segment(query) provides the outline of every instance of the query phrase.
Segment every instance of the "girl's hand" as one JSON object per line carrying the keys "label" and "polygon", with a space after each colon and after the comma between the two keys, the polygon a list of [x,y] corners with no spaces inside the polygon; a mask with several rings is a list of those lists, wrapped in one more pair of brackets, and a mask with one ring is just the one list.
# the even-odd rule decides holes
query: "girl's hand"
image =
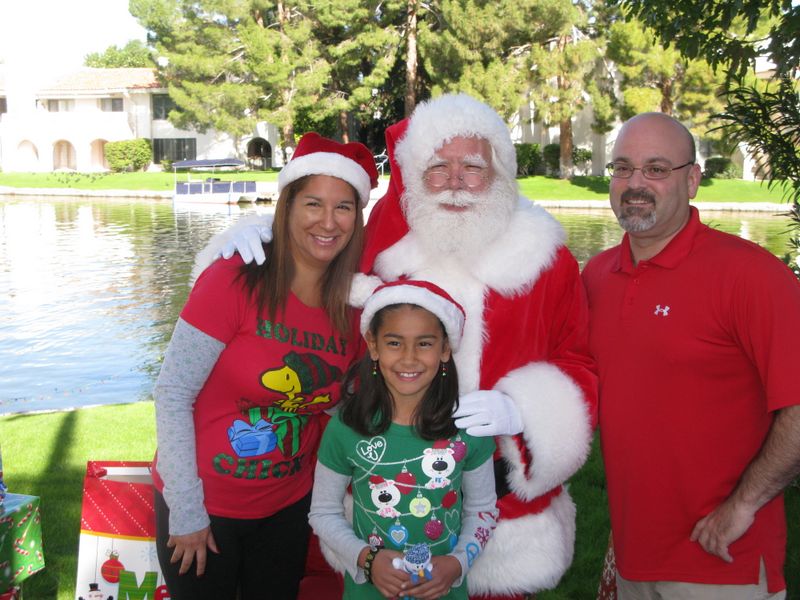
{"label": "girl's hand", "polygon": [[401,592],[400,596],[406,596],[415,598],[419,600],[434,600],[446,595],[450,590],[454,581],[461,575],[461,566],[458,560],[454,557],[449,555],[443,556],[435,556],[431,558],[432,567],[431,572],[432,579],[418,584],[413,587],[407,587]]}
{"label": "girl's hand", "polygon": [[372,583],[385,598],[394,598],[400,595],[404,584],[407,588],[410,584],[410,575],[403,571],[394,568],[391,561],[398,556],[402,560],[402,554],[393,550],[381,549],[376,555],[371,568],[371,575]]}
{"label": "girl's hand", "polygon": [[218,554],[219,552],[210,527],[185,535],[170,535],[166,545],[174,550],[170,560],[171,563],[182,562],[178,572],[181,576],[189,571],[193,561],[197,561],[196,573],[198,577],[203,575],[205,571],[207,554],[206,547]]}

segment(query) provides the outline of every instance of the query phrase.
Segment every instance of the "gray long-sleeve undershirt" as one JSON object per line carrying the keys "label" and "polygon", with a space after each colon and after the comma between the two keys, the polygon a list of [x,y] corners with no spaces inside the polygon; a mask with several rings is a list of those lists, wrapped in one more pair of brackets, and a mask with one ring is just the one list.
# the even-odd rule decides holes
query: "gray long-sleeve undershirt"
{"label": "gray long-sleeve undershirt", "polygon": [[[351,477],[334,471],[318,461],[316,468],[309,521],[319,539],[338,554],[355,583],[365,583],[366,579],[362,569],[357,564],[359,554],[368,544],[357,536],[345,515],[344,499]],[[472,471],[464,471],[462,487],[463,496],[461,532],[456,545],[450,555],[455,557],[461,565],[461,576],[452,585],[460,585],[470,566],[466,550],[468,544],[473,543],[482,548],[482,544],[476,535],[478,528],[487,526],[487,522],[479,514],[491,514],[496,521],[497,513],[493,463],[488,460]]]}
{"label": "gray long-sleeve undershirt", "polygon": [[204,529],[210,522],[204,504],[203,487],[197,471],[196,450],[196,437],[193,416],[193,406],[196,399],[224,348],[224,344],[179,318],[167,349],[162,367],[153,392],[155,402],[158,452],[157,469],[164,483],[163,496],[170,510],[169,531],[171,535],[183,535]]}

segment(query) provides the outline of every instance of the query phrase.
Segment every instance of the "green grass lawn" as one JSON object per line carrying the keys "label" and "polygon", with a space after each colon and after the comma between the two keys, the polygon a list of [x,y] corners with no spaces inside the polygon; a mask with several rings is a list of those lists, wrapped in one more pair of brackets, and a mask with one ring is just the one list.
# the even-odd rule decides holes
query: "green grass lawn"
{"label": "green grass lawn", "polygon": [[[562,180],[538,176],[518,179],[522,194],[534,200],[608,200],[609,177],[581,176],[575,177],[571,180]],[[769,190],[766,183],[739,180],[703,179],[695,201],[702,202],[760,202],[779,203],[783,202],[783,190],[778,184]]]}
{"label": "green grass lawn", "polygon": [[[24,597],[31,600],[74,600],[83,477],[87,460],[150,460],[155,448],[155,428],[152,402],[81,409],[76,411],[0,417],[4,470],[7,483],[11,492],[36,495],[42,497],[42,519],[46,568],[26,581],[23,587]],[[576,546],[573,563],[556,589],[536,595],[538,600],[581,600],[594,598],[602,569],[609,529],[602,461],[596,439],[592,452],[586,464],[570,483],[570,491],[578,507]],[[789,532],[786,571],[790,599],[800,599],[800,487],[796,481],[786,493]]]}
{"label": "green grass lawn", "polygon": [[22,587],[25,600],[74,600],[83,480],[88,460],[151,460],[155,449],[155,427],[152,402],[82,409],[74,411],[26,415],[13,415],[0,418],[4,476],[10,492],[41,496],[43,539],[46,568],[26,581]]}
{"label": "green grass lawn", "polygon": [[[68,188],[90,190],[138,190],[171,191],[174,187],[175,175],[171,172],[99,173],[61,173],[0,173],[0,186],[28,188]],[[215,172],[191,172],[191,180],[200,180],[212,176],[224,180],[277,181],[277,171]],[[187,173],[178,173],[178,181],[187,181]]]}
{"label": "green grass lawn", "polygon": [[[174,186],[174,173],[137,173],[86,174],[78,173],[0,173],[0,186],[35,188],[67,188],[97,190],[140,190],[171,191]],[[522,178],[518,180],[522,194],[534,200],[608,200],[608,177],[578,176],[569,181],[539,176]],[[702,202],[763,202],[782,203],[783,190],[778,184],[770,190],[765,183],[736,180],[703,180],[696,200]],[[225,180],[277,181],[277,171],[249,171],[245,172],[215,172],[212,176]],[[200,180],[213,174],[209,172],[192,172],[192,180]],[[185,181],[187,176],[179,173],[179,180]]]}

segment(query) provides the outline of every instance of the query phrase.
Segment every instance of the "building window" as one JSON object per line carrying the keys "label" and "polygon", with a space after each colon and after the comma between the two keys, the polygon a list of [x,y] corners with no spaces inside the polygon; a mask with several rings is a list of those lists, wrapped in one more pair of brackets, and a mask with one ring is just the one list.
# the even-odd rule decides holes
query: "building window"
{"label": "building window", "polygon": [[60,99],[50,99],[46,101],[47,110],[50,112],[70,112],[74,110],[74,100]]}
{"label": "building window", "polygon": [[192,160],[196,159],[196,138],[178,138],[176,139],[153,139],[153,147],[154,163],[159,164],[165,159],[171,162],[183,160]]}
{"label": "building window", "polygon": [[123,112],[123,98],[101,98],[100,101],[100,107],[102,111],[107,112]]}
{"label": "building window", "polygon": [[8,113],[7,112],[7,101],[5,97],[0,97],[0,114]]}
{"label": "building window", "polygon": [[158,120],[166,120],[170,111],[177,107],[167,94],[152,95],[152,101],[153,119]]}

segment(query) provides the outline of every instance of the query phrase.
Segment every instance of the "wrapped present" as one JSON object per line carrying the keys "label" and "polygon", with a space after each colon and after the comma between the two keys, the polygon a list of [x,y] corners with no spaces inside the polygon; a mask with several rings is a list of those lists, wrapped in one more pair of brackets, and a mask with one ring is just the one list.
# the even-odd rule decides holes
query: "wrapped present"
{"label": "wrapped present", "polygon": [[20,588],[14,587],[3,593],[0,593],[0,600],[20,600]]}
{"label": "wrapped present", "polygon": [[75,598],[87,600],[114,598],[144,598],[155,600],[167,600],[169,595],[161,574],[156,554],[155,537],[154,495],[149,462],[107,462],[93,461],[88,463],[84,483]]}
{"label": "wrapped present", "polygon": [[42,547],[40,504],[40,497],[9,493],[0,507],[0,592],[9,593],[23,581],[35,573],[43,569],[45,565]]}

